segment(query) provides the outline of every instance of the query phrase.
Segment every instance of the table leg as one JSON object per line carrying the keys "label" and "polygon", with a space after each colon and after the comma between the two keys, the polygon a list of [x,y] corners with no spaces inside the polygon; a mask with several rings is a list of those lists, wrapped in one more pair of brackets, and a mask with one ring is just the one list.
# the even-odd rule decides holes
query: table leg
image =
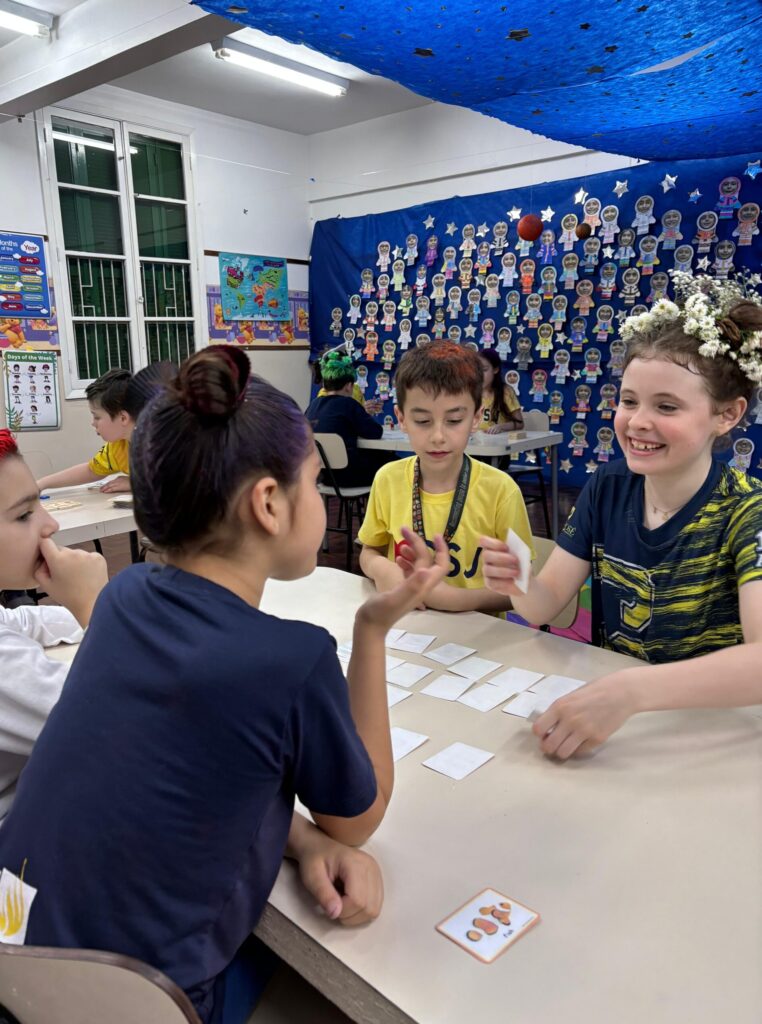
{"label": "table leg", "polygon": [[558,484],[558,454],[559,444],[551,445],[551,521],[552,535],[553,539],[557,538],[559,526],[559,507]]}
{"label": "table leg", "polygon": [[137,531],[131,531],[129,535],[131,556],[132,563],[135,563],[139,561],[140,551]]}

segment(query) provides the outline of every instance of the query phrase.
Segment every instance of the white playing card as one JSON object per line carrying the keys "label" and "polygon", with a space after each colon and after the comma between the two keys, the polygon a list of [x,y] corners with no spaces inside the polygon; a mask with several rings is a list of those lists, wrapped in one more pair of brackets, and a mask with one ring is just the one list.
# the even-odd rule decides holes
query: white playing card
{"label": "white playing card", "polygon": [[506,688],[505,699],[514,694],[520,693],[533,686],[543,678],[542,673],[511,667],[494,676],[489,680],[490,684],[503,686]]}
{"label": "white playing card", "polygon": [[462,677],[444,674],[438,677],[419,692],[426,695],[450,701],[455,701],[471,687],[472,681]]}
{"label": "white playing card", "polygon": [[423,765],[455,780],[460,781],[494,757],[493,753],[462,743],[456,742],[423,762]]}
{"label": "white playing card", "polygon": [[386,673],[393,669],[403,664],[403,659],[398,658],[387,654],[385,657],[386,663]]}
{"label": "white playing card", "polygon": [[449,666],[467,657],[476,653],[475,649],[453,643],[449,643],[429,652],[424,656],[429,659],[437,662],[442,665]]}
{"label": "white playing card", "polygon": [[393,759],[396,762],[426,742],[429,738],[428,736],[398,727],[392,727],[391,732]]}
{"label": "white playing card", "polygon": [[451,672],[455,674],[460,675],[473,681],[477,681],[492,672],[502,667],[500,663],[496,662],[476,656],[471,656],[451,667]]}
{"label": "white playing card", "polygon": [[485,889],[436,926],[436,930],[478,959],[485,963],[491,963],[513,943],[521,937],[541,919],[538,913],[493,889]]}
{"label": "white playing card", "polygon": [[529,547],[517,533],[512,528],[508,530],[506,541],[512,553],[518,557],[520,568],[520,574],[514,581],[519,590],[526,594],[528,590],[531,566],[531,551]]}
{"label": "white playing card", "polygon": [[525,691],[517,696],[506,705],[502,710],[506,713],[526,719],[534,712],[540,699],[538,696],[530,691]]}
{"label": "white playing card", "polygon": [[585,685],[584,681],[575,678],[558,675],[548,675],[539,682],[533,685],[531,689],[536,694],[541,697],[544,701],[549,699],[551,703],[564,696]]}
{"label": "white playing card", "polygon": [[388,646],[393,642],[397,640],[404,635],[405,631],[404,629],[394,628],[388,631],[386,635],[385,641],[385,645]]}
{"label": "white playing card", "polygon": [[412,692],[392,685],[387,684],[387,704],[389,709],[407,698],[412,696]]}
{"label": "white playing card", "polygon": [[403,663],[387,672],[387,682],[405,687],[410,687],[432,672],[433,669],[411,663],[407,663]]}
{"label": "white playing card", "polygon": [[404,633],[402,636],[391,641],[387,638],[386,646],[392,649],[404,651],[411,653],[423,653],[430,645],[436,639],[435,635],[408,633]]}
{"label": "white playing card", "polygon": [[458,698],[458,702],[482,712],[490,711],[506,700],[511,694],[511,687],[495,685],[490,681],[472,689]]}

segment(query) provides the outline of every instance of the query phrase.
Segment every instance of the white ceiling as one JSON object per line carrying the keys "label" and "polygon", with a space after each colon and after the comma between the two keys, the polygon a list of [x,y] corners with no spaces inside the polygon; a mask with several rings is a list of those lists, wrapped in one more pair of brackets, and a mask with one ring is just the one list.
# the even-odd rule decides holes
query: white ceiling
{"label": "white ceiling", "polygon": [[[54,15],[58,15],[63,14],[80,5],[84,0],[17,0],[22,4],[35,10],[41,10]],[[18,33],[13,32],[0,28],[0,47],[13,40],[19,37]]]}
{"label": "white ceiling", "polygon": [[210,45],[201,46],[114,81],[114,85],[147,95],[196,107],[209,111],[304,135],[323,132],[424,105],[431,102],[386,79],[370,75],[352,66],[335,61],[304,46],[291,44],[253,29],[246,29],[235,33],[235,38],[302,63],[351,80],[346,96],[335,99],[237,67],[215,58]]}

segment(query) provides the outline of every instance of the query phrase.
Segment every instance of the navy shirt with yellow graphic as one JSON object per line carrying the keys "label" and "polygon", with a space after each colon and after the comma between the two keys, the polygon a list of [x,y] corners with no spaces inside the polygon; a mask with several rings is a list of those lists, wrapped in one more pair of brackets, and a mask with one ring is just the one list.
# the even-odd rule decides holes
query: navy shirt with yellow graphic
{"label": "navy shirt with yellow graphic", "polygon": [[649,530],[643,524],[644,476],[631,473],[623,459],[600,467],[579,497],[558,540],[559,547],[592,564],[592,635],[594,643],[656,664],[698,656],[743,641],[739,612],[738,588],[746,583],[762,579],[762,483],[714,460],[705,483],[687,505],[657,529]]}

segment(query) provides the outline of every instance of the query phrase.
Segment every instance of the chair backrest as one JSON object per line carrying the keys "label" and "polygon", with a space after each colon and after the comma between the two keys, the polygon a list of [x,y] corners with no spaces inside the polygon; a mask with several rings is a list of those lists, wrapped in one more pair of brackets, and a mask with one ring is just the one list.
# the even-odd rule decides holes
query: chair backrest
{"label": "chair backrest", "polygon": [[524,426],[526,430],[533,431],[548,431],[549,427],[549,419],[548,415],[540,410],[528,410],[523,412]]}
{"label": "chair backrest", "polygon": [[0,944],[0,1020],[4,1009],[12,1014],[20,1024],[158,1024],[200,1024],[200,1020],[186,994],[164,974],[134,959],[116,954],[91,951]]}
{"label": "chair backrest", "polygon": [[[554,542],[550,539],[533,535],[532,542],[536,557],[533,563],[533,571],[536,576],[556,546]],[[543,624],[562,629],[567,629],[573,624],[577,616],[579,605],[579,591],[574,597],[551,622]]]}
{"label": "chair backrest", "polygon": [[336,470],[346,468],[348,464],[348,457],[345,444],[343,439],[338,433],[317,433],[313,436],[316,442],[322,450],[325,461],[327,461],[327,467]]}

